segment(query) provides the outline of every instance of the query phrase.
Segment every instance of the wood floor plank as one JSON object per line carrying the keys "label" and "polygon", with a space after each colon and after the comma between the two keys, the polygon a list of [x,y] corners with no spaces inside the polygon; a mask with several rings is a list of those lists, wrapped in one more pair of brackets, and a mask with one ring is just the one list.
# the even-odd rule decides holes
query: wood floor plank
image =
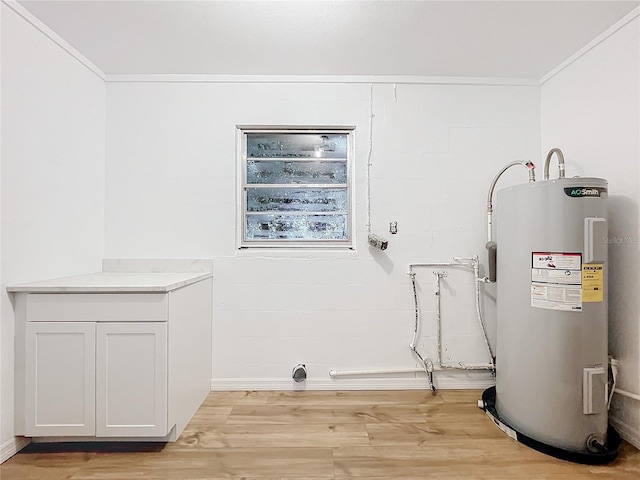
{"label": "wood floor plank", "polygon": [[44,445],[30,444],[22,451],[0,466],[0,480],[65,480],[69,479],[84,466],[88,465],[89,461],[97,455],[94,451],[74,451],[70,446],[54,445]]}
{"label": "wood floor plank", "polygon": [[217,391],[209,394],[203,403],[203,406],[228,406],[248,404],[265,404],[272,393],[267,391],[231,391],[227,392]]}
{"label": "wood floor plank", "polygon": [[482,391],[474,390],[439,390],[438,392],[441,397],[445,403],[462,403],[466,404],[477,405],[477,401],[482,398]]}
{"label": "wood floor plank", "polygon": [[27,468],[23,465],[10,464],[0,466],[0,479],[5,480],[68,480],[72,478],[74,474],[80,470],[79,466],[68,468],[62,467],[38,466],[32,465]]}
{"label": "wood floor plank", "polygon": [[616,473],[634,475],[634,479],[640,479],[640,451],[636,449],[631,445],[623,441],[619,456],[612,464],[605,466],[590,466],[589,471],[597,475],[605,476],[611,474],[612,469],[615,469]]}
{"label": "wood floor plank", "polygon": [[486,419],[486,414],[474,403],[442,403],[444,404],[422,405],[416,406],[417,410],[424,415],[427,420],[430,418],[442,418],[452,422],[467,422],[476,419]]}
{"label": "wood floor plank", "polygon": [[1,480],[218,480],[226,479],[271,480],[333,480],[347,478],[375,480],[455,480],[640,480],[640,452],[625,442],[618,460],[607,466],[588,466],[569,463],[542,454],[514,441],[499,430],[477,406],[481,391],[443,391],[434,396],[429,391],[333,392],[262,392],[212,392],[177,441],[173,443],[40,444],[32,445],[0,466]]}
{"label": "wood floor plank", "polygon": [[[431,444],[420,449],[400,447],[343,448],[334,450],[334,459],[337,478],[350,477],[398,476],[398,472],[402,472],[400,476],[423,476],[427,478],[439,478],[446,472],[454,472],[458,475],[473,479],[478,475],[495,476],[496,472],[508,471],[512,478],[521,478],[516,474],[523,471],[535,474],[561,474],[569,476],[576,473],[589,473],[585,467],[558,461],[549,461],[541,455],[533,457],[530,452],[516,447],[527,448],[518,444],[512,445],[500,442],[500,448],[488,448],[483,441],[460,441],[456,442],[446,441]],[[514,457],[519,459],[514,465]],[[491,444],[495,442],[485,442]]]}
{"label": "wood floor plank", "polygon": [[351,424],[328,424],[292,425],[229,425],[206,427],[198,426],[194,429],[187,427],[175,445],[186,449],[245,448],[280,447],[284,448],[305,447],[317,447],[321,448],[347,446],[370,446],[369,439],[365,425]]}
{"label": "wood floor plank", "polygon": [[227,424],[299,424],[356,423],[360,424],[376,422],[403,423],[414,423],[424,421],[424,415],[417,406],[409,405],[365,405],[359,406],[345,405],[341,406],[327,405],[274,405],[270,404],[257,406],[243,405],[234,407],[227,420]]}
{"label": "wood floor plank", "polygon": [[290,404],[299,405],[324,405],[329,404],[338,406],[349,405],[369,406],[374,405],[424,405],[444,402],[440,394],[433,395],[430,391],[418,390],[396,391],[382,390],[384,391],[309,391],[275,392],[268,399],[267,404],[273,404],[286,405]]}
{"label": "wood floor plank", "polygon": [[206,425],[220,425],[226,423],[231,412],[234,407],[232,406],[218,406],[202,405],[190,421],[191,424]]}
{"label": "wood floor plank", "polygon": [[470,438],[477,439],[500,438],[505,434],[498,429],[487,430],[486,425],[478,423],[474,424],[438,422],[416,424],[367,424],[366,426],[372,446],[394,446],[417,447],[433,442],[437,442],[441,438]]}
{"label": "wood floor plank", "polygon": [[221,448],[196,450],[170,449],[162,454],[149,454],[144,456],[127,454],[98,456],[73,476],[71,480],[111,480],[123,478],[147,480],[151,478],[166,480],[192,478],[196,479],[223,478],[272,478],[281,477],[283,473],[296,477],[312,476],[321,477],[332,477],[333,471],[332,450],[327,448],[276,448],[266,447],[257,449],[251,448]]}
{"label": "wood floor plank", "polygon": [[[382,476],[348,477],[372,480],[490,480],[637,480],[637,477],[621,476],[617,473],[613,473],[609,476],[596,477],[590,474],[573,473],[567,474],[566,472],[552,473],[528,472],[525,467],[494,468],[488,467],[477,468],[466,466],[452,468],[436,467],[422,473],[418,476]],[[345,477],[334,477],[340,479]]]}

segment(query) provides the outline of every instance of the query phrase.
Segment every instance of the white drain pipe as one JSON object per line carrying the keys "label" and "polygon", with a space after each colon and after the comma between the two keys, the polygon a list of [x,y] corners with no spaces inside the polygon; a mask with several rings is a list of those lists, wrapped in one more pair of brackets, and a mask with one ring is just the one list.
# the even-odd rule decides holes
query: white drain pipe
{"label": "white drain pipe", "polygon": [[612,387],[612,391],[609,397],[608,402],[608,409],[609,407],[614,393],[639,401],[640,401],[640,395],[623,390],[617,387],[617,382],[619,362],[617,359],[610,358],[609,362],[611,369],[613,383]]}
{"label": "white drain pipe", "polygon": [[348,370],[342,371],[330,370],[329,374],[331,377],[348,376],[382,375],[386,374],[409,373],[425,373],[425,368],[397,368],[395,369],[380,369],[358,370]]}
{"label": "white drain pipe", "polygon": [[635,400],[640,401],[640,395],[616,388],[614,391],[614,393],[630,398]]}

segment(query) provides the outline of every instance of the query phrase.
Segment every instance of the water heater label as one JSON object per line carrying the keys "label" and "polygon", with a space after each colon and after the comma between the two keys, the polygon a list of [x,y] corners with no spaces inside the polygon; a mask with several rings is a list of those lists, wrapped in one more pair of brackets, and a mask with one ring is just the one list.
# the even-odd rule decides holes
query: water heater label
{"label": "water heater label", "polygon": [[566,195],[573,198],[592,197],[606,197],[607,191],[607,187],[565,187],[564,191]]}
{"label": "water heater label", "polygon": [[531,271],[531,307],[568,311],[582,311],[583,294],[582,289],[583,276],[582,271],[582,253],[556,252],[532,252]]}
{"label": "water heater label", "polygon": [[582,267],[582,298],[583,302],[604,302],[604,265],[600,263],[601,264],[584,264]]}

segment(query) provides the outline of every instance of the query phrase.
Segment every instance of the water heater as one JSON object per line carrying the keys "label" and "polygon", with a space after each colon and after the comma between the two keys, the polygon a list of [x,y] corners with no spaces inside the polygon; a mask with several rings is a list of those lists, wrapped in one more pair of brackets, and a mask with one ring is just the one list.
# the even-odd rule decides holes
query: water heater
{"label": "water heater", "polygon": [[562,458],[583,463],[605,463],[616,457],[620,437],[608,427],[607,254],[607,183],[604,179],[575,177],[533,182],[498,190],[495,221],[497,253],[496,264],[497,310],[496,387],[486,391],[483,397],[485,409],[500,428],[512,437],[541,451]]}

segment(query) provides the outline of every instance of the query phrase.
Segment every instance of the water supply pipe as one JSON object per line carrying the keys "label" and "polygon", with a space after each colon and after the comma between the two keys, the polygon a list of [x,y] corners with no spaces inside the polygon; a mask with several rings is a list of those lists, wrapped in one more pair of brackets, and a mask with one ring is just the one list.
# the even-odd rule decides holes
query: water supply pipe
{"label": "water supply pipe", "polygon": [[482,315],[480,305],[480,283],[485,283],[489,280],[486,277],[482,278],[479,277],[479,271],[480,263],[477,255],[474,255],[472,265],[474,270],[475,288],[475,295],[476,317],[478,321],[480,329],[482,333],[488,355],[490,359],[490,362],[495,370],[495,356],[491,348],[486,331],[486,329]]}
{"label": "water supply pipe", "polygon": [[441,290],[440,286],[442,278],[448,276],[447,271],[435,271],[431,272],[437,277],[436,284],[435,296],[436,298],[436,326],[437,348],[436,362],[438,366],[442,366],[442,347],[441,324]]}
{"label": "water supply pipe", "polygon": [[[435,385],[433,381],[433,362],[424,359],[417,349],[417,340],[419,332],[419,328],[420,324],[419,319],[419,313],[416,308],[415,314],[414,331],[411,343],[410,344],[410,349],[412,353],[420,362],[424,367],[426,373],[427,373],[429,381],[429,386],[431,391],[435,391]],[[417,306],[417,289],[415,281],[415,273],[410,270],[409,274],[412,282],[412,287],[415,303]]]}
{"label": "water supply pipe", "polygon": [[[495,187],[500,177],[510,168],[517,165],[521,165],[528,169],[529,182],[531,183],[535,182],[535,165],[531,162],[511,162],[504,167],[494,178],[491,183],[487,197],[487,239],[486,247],[488,251],[489,279],[490,282],[496,282],[496,276],[497,252],[497,246],[492,237],[493,195]],[[564,174],[564,170],[562,170],[563,176]]]}
{"label": "water supply pipe", "polygon": [[552,148],[548,153],[545,161],[543,179],[545,180],[549,180],[549,173],[550,161],[554,153],[555,153],[558,159],[559,178],[565,178],[565,163],[564,156],[562,152],[559,148]]}

